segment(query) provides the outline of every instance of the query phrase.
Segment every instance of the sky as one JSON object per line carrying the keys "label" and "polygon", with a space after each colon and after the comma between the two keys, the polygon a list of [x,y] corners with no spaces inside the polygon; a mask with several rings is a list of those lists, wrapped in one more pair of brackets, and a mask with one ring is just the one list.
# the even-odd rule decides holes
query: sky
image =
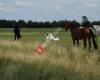
{"label": "sky", "polygon": [[35,21],[52,21],[57,20],[55,21],[62,20],[73,20],[82,21],[82,16],[87,16],[90,21],[99,20],[100,20],[100,0],[0,0],[0,19],[15,20],[17,20],[22,19],[26,21],[30,20]]}

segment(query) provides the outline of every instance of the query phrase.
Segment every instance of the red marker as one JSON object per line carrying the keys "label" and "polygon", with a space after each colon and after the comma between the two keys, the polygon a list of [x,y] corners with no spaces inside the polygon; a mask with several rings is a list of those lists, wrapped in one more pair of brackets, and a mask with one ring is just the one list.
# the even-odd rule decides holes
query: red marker
{"label": "red marker", "polygon": [[40,55],[43,54],[44,50],[44,48],[40,46],[38,47],[37,47],[35,51]]}

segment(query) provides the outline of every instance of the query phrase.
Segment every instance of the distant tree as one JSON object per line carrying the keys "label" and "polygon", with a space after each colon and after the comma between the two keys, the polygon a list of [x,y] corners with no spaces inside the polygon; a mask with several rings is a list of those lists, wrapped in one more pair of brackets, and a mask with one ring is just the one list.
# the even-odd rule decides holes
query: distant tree
{"label": "distant tree", "polygon": [[6,20],[6,27],[8,28],[12,28],[13,26],[12,25],[12,21],[8,20],[7,22]]}
{"label": "distant tree", "polygon": [[0,20],[0,27],[2,28],[6,28],[7,26],[6,20]]}
{"label": "distant tree", "polygon": [[21,28],[25,28],[26,26],[26,22],[24,20],[20,20],[17,22],[18,24]]}
{"label": "distant tree", "polygon": [[[34,22],[31,20],[30,20],[27,22],[26,22],[23,20],[15,21],[17,20],[12,20],[0,19],[0,28],[14,28],[14,27],[16,23],[20,26],[18,27],[25,28],[55,28],[60,27],[65,28],[66,25],[68,25],[68,23],[73,23],[71,24],[75,27],[79,27],[80,23],[79,25],[79,22],[75,21],[76,20],[70,21],[66,20],[52,21],[53,22],[48,21],[44,22],[40,22],[34,21]],[[83,15],[82,20],[81,26],[87,26],[92,27],[92,25],[100,25],[100,21],[94,21],[91,23],[85,15],[84,17]]]}
{"label": "distant tree", "polygon": [[74,21],[71,22],[72,26],[75,27],[79,27],[80,25],[80,23],[74,20]]}
{"label": "distant tree", "polygon": [[[48,20],[47,22],[44,22],[44,28],[52,28],[51,24]],[[54,27],[54,26],[53,25],[53,27]]]}
{"label": "distant tree", "polygon": [[33,23],[30,19],[27,23],[27,27],[31,28],[35,27],[33,25]]}
{"label": "distant tree", "polygon": [[12,25],[12,28],[14,28],[16,23],[16,21],[14,20],[11,21]]}
{"label": "distant tree", "polygon": [[[33,22],[33,27],[36,28],[38,27],[38,22],[34,21],[36,22]],[[32,26],[32,23],[31,24]]]}
{"label": "distant tree", "polygon": [[38,24],[37,28],[45,28],[44,23],[42,22],[38,22]]}
{"label": "distant tree", "polygon": [[60,20],[59,22],[58,20],[58,26],[64,28],[64,20]]}
{"label": "distant tree", "polygon": [[95,25],[100,25],[100,21],[93,21],[92,24]]}
{"label": "distant tree", "polygon": [[52,27],[58,27],[58,23],[60,22],[54,21],[50,24],[52,24]]}

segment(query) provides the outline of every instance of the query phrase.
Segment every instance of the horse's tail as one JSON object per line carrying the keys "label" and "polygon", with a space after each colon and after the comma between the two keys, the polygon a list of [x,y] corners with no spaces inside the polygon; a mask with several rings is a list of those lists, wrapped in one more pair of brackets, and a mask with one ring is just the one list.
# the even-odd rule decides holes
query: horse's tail
{"label": "horse's tail", "polygon": [[95,49],[99,49],[98,48],[95,38],[97,37],[94,36],[96,36],[91,28],[90,30],[89,28],[90,32],[90,33],[92,37],[93,44]]}

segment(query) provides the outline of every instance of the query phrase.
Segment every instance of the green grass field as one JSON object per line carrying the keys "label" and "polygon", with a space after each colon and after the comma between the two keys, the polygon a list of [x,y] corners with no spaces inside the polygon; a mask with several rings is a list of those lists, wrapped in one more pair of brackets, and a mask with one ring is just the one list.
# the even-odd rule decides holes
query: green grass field
{"label": "green grass field", "polygon": [[[0,29],[0,80],[100,80],[100,48],[99,46],[98,50],[94,50],[92,46],[92,48],[90,52],[88,52],[88,47],[85,51],[83,48],[83,45],[81,41],[80,43],[80,47],[78,48],[73,46],[72,41],[70,36],[70,32],[64,32],[64,30],[61,30],[57,35],[61,39],[58,41],[51,41],[46,47],[45,51],[42,55],[38,55],[34,50],[36,47],[44,43],[45,42],[45,38],[44,34],[47,32],[53,32],[57,29],[21,29],[22,39],[19,41],[14,41],[14,38],[13,29]],[[98,36],[97,43],[98,41],[98,47],[100,44],[100,36]]]}

